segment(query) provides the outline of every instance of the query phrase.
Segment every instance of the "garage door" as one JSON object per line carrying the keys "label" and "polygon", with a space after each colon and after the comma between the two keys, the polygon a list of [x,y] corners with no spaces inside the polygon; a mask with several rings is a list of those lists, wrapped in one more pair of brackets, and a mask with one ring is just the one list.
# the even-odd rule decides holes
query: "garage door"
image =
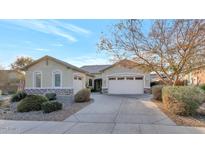
{"label": "garage door", "polygon": [[76,76],[75,76],[73,81],[74,93],[75,94],[80,90],[84,88],[83,81],[82,77]]}
{"label": "garage door", "polygon": [[144,92],[144,86],[143,77],[111,77],[109,78],[108,89],[108,93],[111,94],[143,94]]}

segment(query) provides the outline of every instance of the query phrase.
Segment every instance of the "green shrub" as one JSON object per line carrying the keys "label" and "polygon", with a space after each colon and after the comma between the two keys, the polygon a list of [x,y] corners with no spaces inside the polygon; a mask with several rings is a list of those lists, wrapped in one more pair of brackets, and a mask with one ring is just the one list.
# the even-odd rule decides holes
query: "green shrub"
{"label": "green shrub", "polygon": [[16,93],[17,94],[12,95],[11,100],[11,102],[17,102],[25,98],[27,95],[24,91],[20,91]]}
{"label": "green shrub", "polygon": [[41,105],[44,104],[42,103],[47,101],[49,100],[45,97],[41,95],[28,95],[23,99],[21,100],[17,106],[17,111],[20,112],[38,111],[41,110]]}
{"label": "green shrub", "polygon": [[90,89],[85,89],[87,88],[83,89],[77,92],[74,97],[75,102],[86,102],[90,100],[90,93],[91,95]]}
{"label": "green shrub", "polygon": [[48,100],[56,100],[56,93],[46,93],[45,96],[45,98],[46,96]]}
{"label": "green shrub", "polygon": [[41,107],[42,107],[43,112],[45,113],[49,113],[55,111],[63,109],[62,108],[62,104],[56,101],[52,101],[48,102],[44,102]]}
{"label": "green shrub", "polygon": [[199,86],[201,89],[205,91],[205,84],[203,84]]}
{"label": "green shrub", "polygon": [[205,100],[205,93],[200,88],[192,86],[167,86],[162,89],[162,97],[165,109],[166,109],[172,113],[175,114],[180,115],[184,115],[186,116],[195,114],[197,109],[201,103]]}
{"label": "green shrub", "polygon": [[161,85],[155,85],[157,86],[153,86],[152,89],[153,98],[156,100],[162,100],[162,90],[163,86]]}

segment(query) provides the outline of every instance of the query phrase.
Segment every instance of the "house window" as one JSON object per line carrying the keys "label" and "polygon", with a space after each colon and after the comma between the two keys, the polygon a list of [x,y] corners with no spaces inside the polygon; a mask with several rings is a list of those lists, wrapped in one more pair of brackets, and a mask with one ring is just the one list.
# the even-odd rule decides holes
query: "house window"
{"label": "house window", "polygon": [[82,77],[78,76],[74,76],[74,80],[82,80]]}
{"label": "house window", "polygon": [[89,85],[91,88],[92,84],[92,79],[89,79]]}
{"label": "house window", "polygon": [[143,80],[143,77],[135,77],[135,80]]}
{"label": "house window", "polygon": [[130,80],[134,80],[134,78],[132,77],[128,77],[125,79]]}
{"label": "house window", "polygon": [[54,87],[61,87],[61,72],[59,71],[55,71],[57,72],[53,72],[53,82],[54,84],[53,83]]}
{"label": "house window", "polygon": [[116,80],[116,78],[109,78],[109,80]]}
{"label": "house window", "polygon": [[41,86],[42,80],[42,76],[41,72],[35,72],[34,75],[34,87],[37,88],[41,88],[42,84]]}
{"label": "house window", "polygon": [[126,78],[122,77],[118,77],[117,80],[124,80]]}
{"label": "house window", "polygon": [[48,67],[48,60],[46,60],[46,64]]}

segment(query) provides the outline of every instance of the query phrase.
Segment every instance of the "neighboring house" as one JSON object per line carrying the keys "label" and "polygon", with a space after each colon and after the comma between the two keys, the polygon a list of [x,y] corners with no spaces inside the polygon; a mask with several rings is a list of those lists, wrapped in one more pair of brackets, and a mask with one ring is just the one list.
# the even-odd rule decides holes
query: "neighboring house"
{"label": "neighboring house", "polygon": [[[121,61],[116,63],[112,65],[105,65],[99,66],[101,65],[95,66],[85,66],[81,68],[84,69],[95,75],[94,80],[94,87],[96,87],[100,85],[103,93],[114,94],[142,94],[150,89],[150,74],[148,73],[144,73],[143,71],[136,67],[136,63],[133,62],[129,60],[123,60]],[[93,72],[93,68],[97,68],[96,71]]]}
{"label": "neighboring house", "polygon": [[81,89],[87,87],[94,88],[98,91],[102,91],[103,93],[116,94],[143,94],[145,91],[150,89],[150,73],[145,73],[136,67],[136,65],[133,61],[125,60],[121,61],[112,65],[98,65],[84,66],[80,68],[49,56],[44,57],[39,59],[24,68],[26,74],[25,81],[25,91],[28,93],[42,94],[48,92],[54,92],[60,95],[72,95]]}
{"label": "neighboring house", "polygon": [[1,90],[3,94],[13,93],[17,91],[19,88],[23,88],[24,80],[24,74],[18,71],[14,70],[0,70],[0,90]]}
{"label": "neighboring house", "polygon": [[[154,73],[150,73],[150,78],[151,82],[160,82],[162,79],[157,75],[159,74]],[[161,73],[161,75],[160,73],[161,77],[164,77],[162,78],[166,79],[166,76]]]}
{"label": "neighboring house", "polygon": [[197,69],[195,69],[190,73],[186,75],[185,75],[184,79],[186,80],[188,85],[198,85],[205,84],[205,66],[203,66]]}

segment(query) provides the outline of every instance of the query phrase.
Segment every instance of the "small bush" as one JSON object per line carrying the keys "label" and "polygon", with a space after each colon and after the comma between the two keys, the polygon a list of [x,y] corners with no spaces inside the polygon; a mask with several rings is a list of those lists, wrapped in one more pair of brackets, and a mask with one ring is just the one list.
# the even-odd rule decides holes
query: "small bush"
{"label": "small bush", "polygon": [[167,86],[162,89],[162,97],[165,109],[166,109],[172,113],[178,115],[185,115],[183,116],[193,115],[195,114],[197,109],[201,103],[205,100],[205,94],[200,88],[192,86],[178,86],[170,87],[172,86]]}
{"label": "small bush", "polygon": [[199,86],[201,89],[205,91],[205,84],[203,84]]}
{"label": "small bush", "polygon": [[163,86],[161,85],[155,85],[157,86],[153,86],[152,89],[153,98],[156,100],[162,100],[162,90]]}
{"label": "small bush", "polygon": [[45,96],[45,98],[46,96],[48,100],[56,100],[56,93],[46,93]]}
{"label": "small bush", "polygon": [[44,102],[42,105],[42,109],[44,113],[49,113],[55,111],[63,109],[62,108],[62,104],[56,101],[51,101],[49,102]]}
{"label": "small bush", "polygon": [[47,101],[49,100],[45,97],[41,95],[28,95],[23,99],[21,100],[17,106],[17,111],[20,112],[38,111],[41,110],[41,105],[44,104],[42,103]]}
{"label": "small bush", "polygon": [[76,93],[74,97],[75,102],[86,102],[90,100],[90,94],[91,94],[90,90],[85,88],[86,89],[83,89]]}
{"label": "small bush", "polygon": [[91,88],[91,92],[95,92],[97,91],[93,88]]}
{"label": "small bush", "polygon": [[20,91],[18,92],[12,96],[11,101],[12,102],[18,102],[26,97],[27,95],[24,91]]}

